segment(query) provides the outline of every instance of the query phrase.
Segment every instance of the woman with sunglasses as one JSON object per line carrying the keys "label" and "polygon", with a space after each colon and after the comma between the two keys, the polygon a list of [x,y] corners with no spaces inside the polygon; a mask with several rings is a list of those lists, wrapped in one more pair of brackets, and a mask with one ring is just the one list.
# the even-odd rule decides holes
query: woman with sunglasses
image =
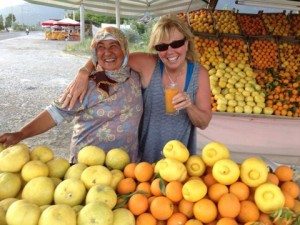
{"label": "woman with sunglasses", "polygon": [[[170,140],[175,139],[179,140],[187,146],[191,154],[197,154],[196,143],[196,128],[205,129],[208,125],[211,119],[212,115],[210,100],[211,100],[211,94],[209,82],[209,77],[206,69],[197,63],[193,46],[193,35],[187,26],[175,16],[168,15],[161,17],[153,27],[149,43],[149,47],[150,51],[157,51],[153,54],[145,53],[131,53],[129,57],[129,66],[140,74],[142,86],[144,107],[144,112],[140,126],[139,148],[143,161],[154,162],[158,160],[162,157],[161,153],[164,145]],[[84,96],[88,75],[92,68],[91,61],[86,63],[85,67],[81,68],[76,78],[65,91],[61,100],[64,106],[71,108],[76,101]],[[176,84],[179,88],[179,93],[173,99],[174,108],[179,112],[175,115],[169,115],[165,113],[164,92],[164,88],[171,83]],[[67,98],[67,93],[72,93],[72,99]]]}

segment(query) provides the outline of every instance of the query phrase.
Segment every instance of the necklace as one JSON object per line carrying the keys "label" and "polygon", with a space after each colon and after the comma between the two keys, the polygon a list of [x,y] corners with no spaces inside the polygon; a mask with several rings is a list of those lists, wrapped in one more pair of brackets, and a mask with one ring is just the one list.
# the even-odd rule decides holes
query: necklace
{"label": "necklace", "polygon": [[165,66],[166,75],[167,75],[169,80],[171,84],[172,85],[177,84],[177,79],[180,75],[181,76],[183,68],[184,70],[184,65],[183,67],[178,75],[175,76],[175,81],[171,78],[170,74],[166,67]]}

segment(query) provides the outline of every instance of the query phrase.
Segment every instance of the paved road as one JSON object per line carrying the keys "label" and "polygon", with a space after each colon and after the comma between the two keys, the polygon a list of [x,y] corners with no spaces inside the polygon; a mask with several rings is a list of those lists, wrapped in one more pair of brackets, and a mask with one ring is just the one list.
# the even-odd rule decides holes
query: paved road
{"label": "paved road", "polygon": [[0,40],[10,39],[13,38],[22,36],[26,36],[26,33],[22,31],[23,32],[0,32]]}
{"label": "paved road", "polygon": [[[32,32],[28,35],[14,34],[18,37],[3,38],[0,42],[0,133],[15,131],[21,127],[41,111],[55,99],[72,79],[76,73],[77,69],[86,61],[87,57],[74,55],[64,52],[65,47],[68,42],[62,41],[48,41],[44,40],[44,35],[40,32]],[[65,123],[43,134],[33,138],[28,139],[24,142],[32,146],[44,144],[52,148],[58,154],[67,158],[72,124]]]}

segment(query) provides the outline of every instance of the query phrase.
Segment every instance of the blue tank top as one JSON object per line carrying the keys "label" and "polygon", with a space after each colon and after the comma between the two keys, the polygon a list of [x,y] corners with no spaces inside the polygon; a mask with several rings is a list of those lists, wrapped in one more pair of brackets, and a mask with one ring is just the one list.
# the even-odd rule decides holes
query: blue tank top
{"label": "blue tank top", "polygon": [[[158,60],[150,82],[147,88],[143,89],[143,93],[144,113],[140,125],[140,133],[139,154],[142,161],[155,162],[162,158],[162,149],[167,142],[174,139],[179,140],[187,146],[191,154],[196,154],[197,151],[196,146],[196,137],[195,128],[189,119],[186,110],[180,110],[178,115],[169,115],[165,114],[164,91],[162,84],[162,79],[163,63],[159,60]],[[184,89],[190,97],[193,103],[195,100],[196,94],[198,87],[198,78],[199,64],[190,62],[188,62],[186,78]]]}

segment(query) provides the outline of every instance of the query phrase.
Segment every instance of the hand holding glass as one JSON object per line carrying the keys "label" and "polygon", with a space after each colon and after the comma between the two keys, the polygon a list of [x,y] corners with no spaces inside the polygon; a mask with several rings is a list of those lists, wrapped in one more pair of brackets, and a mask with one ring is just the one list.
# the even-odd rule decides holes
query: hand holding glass
{"label": "hand holding glass", "polygon": [[174,104],[172,103],[173,97],[179,93],[179,90],[177,85],[173,83],[169,84],[171,85],[166,86],[164,91],[165,93],[165,110],[166,114],[174,115],[178,113],[178,111],[174,108]]}

